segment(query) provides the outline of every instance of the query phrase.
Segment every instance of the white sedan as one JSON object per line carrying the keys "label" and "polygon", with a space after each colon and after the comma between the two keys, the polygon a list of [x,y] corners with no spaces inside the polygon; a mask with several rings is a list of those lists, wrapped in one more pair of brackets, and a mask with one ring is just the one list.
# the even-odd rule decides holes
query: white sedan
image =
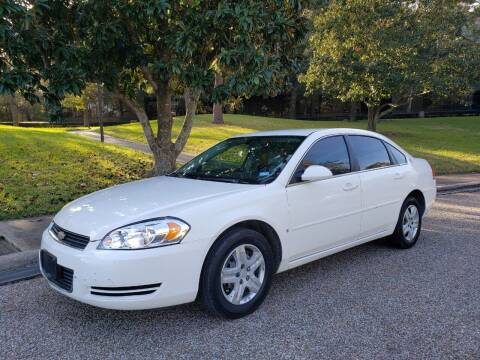
{"label": "white sedan", "polygon": [[350,129],[302,129],[264,132],[230,138],[214,146],[171,174],[120,185],[90,194],[68,204],[58,213],[43,235],[40,253],[41,271],[53,288],[63,294],[82,302],[110,309],[143,309],[169,306],[193,301],[198,298],[210,312],[230,318],[237,318],[253,312],[263,301],[270,287],[272,275],[369,241],[388,236],[395,245],[401,248],[411,248],[419,237],[422,220],[436,197],[436,187],[432,169],[425,160],[414,158],[388,138],[372,132]]}

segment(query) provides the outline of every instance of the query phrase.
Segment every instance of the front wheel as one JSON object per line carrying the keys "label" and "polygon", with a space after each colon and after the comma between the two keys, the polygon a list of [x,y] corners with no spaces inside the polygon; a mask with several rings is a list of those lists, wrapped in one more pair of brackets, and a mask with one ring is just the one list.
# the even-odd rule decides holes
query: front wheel
{"label": "front wheel", "polygon": [[260,306],[268,292],[270,285],[274,266],[273,261],[273,255],[270,245],[263,235],[250,229],[239,228],[231,231],[219,239],[207,256],[202,274],[200,296],[203,305],[212,313],[233,319],[242,317],[253,312]]}
{"label": "front wheel", "polygon": [[416,243],[420,234],[422,222],[422,216],[420,204],[415,197],[410,197],[405,200],[402,206],[397,224],[394,232],[391,237],[392,242],[397,246],[403,249],[412,248]]}

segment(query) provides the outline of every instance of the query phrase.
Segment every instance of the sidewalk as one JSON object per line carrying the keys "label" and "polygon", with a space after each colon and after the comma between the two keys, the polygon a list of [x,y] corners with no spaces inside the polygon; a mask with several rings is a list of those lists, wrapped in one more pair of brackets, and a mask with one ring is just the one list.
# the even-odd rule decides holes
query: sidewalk
{"label": "sidewalk", "polygon": [[[105,143],[109,144],[113,144],[126,147],[131,149],[140,151],[151,154],[151,151],[148,145],[143,143],[118,138],[105,134],[104,139]],[[73,131],[69,131],[71,133],[98,141],[100,141],[100,134],[93,130],[77,130]],[[182,152],[177,158],[177,163],[183,164],[193,159],[194,155]]]}
{"label": "sidewalk", "polygon": [[437,185],[437,189],[439,192],[457,190],[469,188],[473,188],[480,187],[480,173],[473,173],[471,174],[462,174],[446,175],[442,175],[436,176]]}

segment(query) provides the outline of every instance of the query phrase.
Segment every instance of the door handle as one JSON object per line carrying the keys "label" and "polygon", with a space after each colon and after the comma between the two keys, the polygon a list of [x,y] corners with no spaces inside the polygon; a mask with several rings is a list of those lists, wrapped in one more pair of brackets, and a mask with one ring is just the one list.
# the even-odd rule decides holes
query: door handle
{"label": "door handle", "polygon": [[402,179],[404,176],[404,174],[402,173],[395,173],[394,178],[395,179]]}
{"label": "door handle", "polygon": [[360,185],[357,184],[347,183],[343,186],[343,190],[346,191],[351,191],[355,189]]}

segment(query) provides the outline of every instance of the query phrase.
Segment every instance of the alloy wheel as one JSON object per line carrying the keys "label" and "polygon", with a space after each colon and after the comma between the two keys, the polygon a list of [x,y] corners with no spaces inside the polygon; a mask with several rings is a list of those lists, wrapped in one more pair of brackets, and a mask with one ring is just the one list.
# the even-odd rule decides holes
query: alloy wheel
{"label": "alloy wheel", "polygon": [[419,226],[419,220],[420,220],[418,208],[414,205],[409,205],[404,214],[402,224],[403,235],[408,242],[414,240],[417,234]]}
{"label": "alloy wheel", "polygon": [[264,281],[265,275],[265,260],[261,251],[256,246],[248,244],[242,244],[235,248],[227,257],[222,268],[221,275],[221,285],[223,294],[227,301],[235,305],[243,305],[254,299],[257,294],[260,290]]}

